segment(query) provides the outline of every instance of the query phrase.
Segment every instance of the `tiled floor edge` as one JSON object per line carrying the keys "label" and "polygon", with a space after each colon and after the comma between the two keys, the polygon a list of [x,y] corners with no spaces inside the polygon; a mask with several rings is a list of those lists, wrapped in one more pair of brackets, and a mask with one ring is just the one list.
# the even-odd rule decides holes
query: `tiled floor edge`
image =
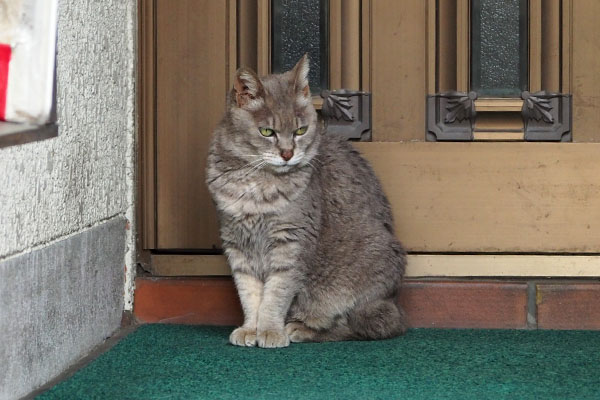
{"label": "tiled floor edge", "polygon": [[[600,282],[558,279],[532,280],[519,278],[513,279],[429,279],[406,279],[398,301],[405,310],[409,326],[415,328],[527,329],[600,329]],[[243,318],[236,292],[231,277],[181,277],[173,278],[151,277],[137,277],[134,307],[134,317],[142,323],[162,323],[239,325]]]}

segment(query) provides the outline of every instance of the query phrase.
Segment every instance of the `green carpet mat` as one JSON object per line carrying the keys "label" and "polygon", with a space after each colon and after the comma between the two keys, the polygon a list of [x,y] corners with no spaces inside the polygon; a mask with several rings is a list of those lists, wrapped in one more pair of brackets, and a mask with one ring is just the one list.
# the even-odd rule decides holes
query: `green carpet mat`
{"label": "green carpet mat", "polygon": [[169,325],[144,325],[66,381],[37,397],[43,399],[344,399],[600,399],[600,332],[582,331],[436,330],[411,330],[404,337],[378,342],[352,342],[292,344],[289,348],[272,350],[234,347],[227,340],[231,328]]}

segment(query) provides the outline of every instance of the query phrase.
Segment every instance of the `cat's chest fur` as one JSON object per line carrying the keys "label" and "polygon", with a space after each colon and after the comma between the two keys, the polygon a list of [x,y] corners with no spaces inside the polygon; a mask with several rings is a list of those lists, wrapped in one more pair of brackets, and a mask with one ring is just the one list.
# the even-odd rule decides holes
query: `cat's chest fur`
{"label": "cat's chest fur", "polygon": [[282,196],[276,197],[278,201],[278,206],[271,203],[269,207],[251,208],[251,212],[245,212],[241,207],[238,212],[222,214],[223,222],[222,226],[224,234],[240,247],[249,249],[248,252],[266,252],[276,243],[297,238],[297,233],[303,229],[306,224],[306,218],[314,219],[314,215],[319,211],[312,207],[307,207],[308,199],[304,192],[296,195]]}
{"label": "cat's chest fur", "polygon": [[246,265],[253,270],[254,275],[263,278],[267,275],[272,268],[278,266],[277,258],[284,254],[297,256],[303,252],[303,248],[311,248],[315,237],[314,232],[310,238],[306,232],[311,229],[299,221],[297,213],[292,211],[287,214],[284,210],[284,214],[249,214],[234,217],[226,216],[222,222],[222,237],[227,253],[233,249],[250,262]]}
{"label": "cat's chest fur", "polygon": [[223,173],[209,170],[209,177],[212,173],[217,177],[209,184],[218,209],[223,213],[244,224],[248,225],[257,222],[255,216],[261,215],[285,213],[285,210],[298,201],[309,183],[311,175],[308,169],[299,171],[289,176],[277,176],[261,171],[254,171],[253,176],[249,177],[246,171],[235,171]]}

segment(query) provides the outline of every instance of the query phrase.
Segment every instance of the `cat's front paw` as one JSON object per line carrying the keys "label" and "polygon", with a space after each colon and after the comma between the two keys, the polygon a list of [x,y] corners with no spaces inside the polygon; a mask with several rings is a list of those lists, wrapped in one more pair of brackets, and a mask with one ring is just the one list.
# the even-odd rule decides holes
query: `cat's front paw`
{"label": "cat's front paw", "polygon": [[265,331],[258,332],[256,340],[259,347],[266,348],[277,348],[286,347],[290,345],[290,341],[288,336],[284,330],[263,330]]}
{"label": "cat's front paw", "polygon": [[252,347],[256,345],[257,339],[256,329],[252,329],[243,327],[239,327],[234,330],[230,335],[229,340],[231,344],[239,346],[243,346]]}

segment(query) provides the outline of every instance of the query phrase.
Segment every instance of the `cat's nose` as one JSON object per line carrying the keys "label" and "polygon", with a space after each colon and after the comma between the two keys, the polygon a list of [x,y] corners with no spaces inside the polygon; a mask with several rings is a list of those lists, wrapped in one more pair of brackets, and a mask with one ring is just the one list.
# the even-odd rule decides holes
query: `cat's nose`
{"label": "cat's nose", "polygon": [[289,161],[293,156],[293,150],[281,150],[281,156],[285,161]]}

